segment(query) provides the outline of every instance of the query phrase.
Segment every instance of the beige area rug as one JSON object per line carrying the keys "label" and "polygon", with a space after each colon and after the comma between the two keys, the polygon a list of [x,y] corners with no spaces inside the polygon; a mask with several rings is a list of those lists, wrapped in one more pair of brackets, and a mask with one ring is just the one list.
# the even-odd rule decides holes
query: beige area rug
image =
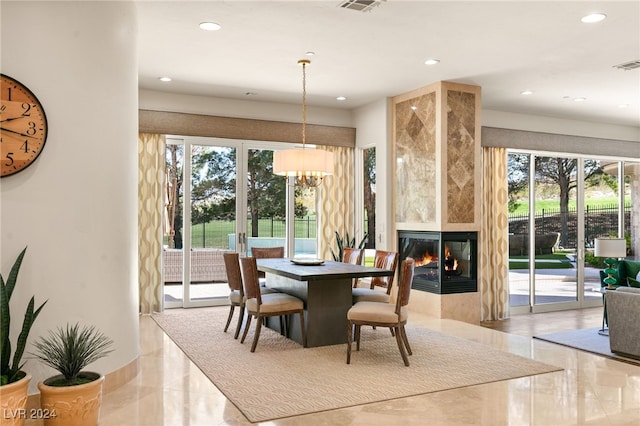
{"label": "beige area rug", "polygon": [[387,329],[362,328],[361,351],[357,352],[353,346],[351,365],[346,365],[346,344],[304,349],[298,344],[263,326],[256,352],[250,352],[255,321],[243,345],[233,338],[234,320],[228,333],[222,332],[228,312],[228,307],[169,310],[152,316],[155,321],[218,388],[252,422],[264,421],[468,386],[557,371],[562,369],[466,340],[408,324],[407,335],[414,354],[409,357],[410,367],[404,366],[394,338]]}
{"label": "beige area rug", "polygon": [[614,353],[610,351],[609,338],[607,335],[601,335],[598,333],[599,327],[596,328],[573,330],[536,336],[534,338],[589,352],[620,361],[626,362],[631,364],[640,365],[640,360]]}

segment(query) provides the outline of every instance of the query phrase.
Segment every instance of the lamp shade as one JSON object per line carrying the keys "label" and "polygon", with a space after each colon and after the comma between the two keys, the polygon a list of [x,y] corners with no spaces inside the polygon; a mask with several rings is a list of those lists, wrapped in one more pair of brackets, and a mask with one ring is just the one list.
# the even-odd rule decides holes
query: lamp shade
{"label": "lamp shade", "polygon": [[333,153],[324,150],[312,149],[306,149],[292,149],[280,151],[275,151],[273,159],[273,172],[278,175],[285,176],[293,176],[322,177],[333,174]]}
{"label": "lamp shade", "polygon": [[595,246],[594,255],[597,257],[602,257],[615,258],[626,257],[626,240],[623,238],[595,238]]}

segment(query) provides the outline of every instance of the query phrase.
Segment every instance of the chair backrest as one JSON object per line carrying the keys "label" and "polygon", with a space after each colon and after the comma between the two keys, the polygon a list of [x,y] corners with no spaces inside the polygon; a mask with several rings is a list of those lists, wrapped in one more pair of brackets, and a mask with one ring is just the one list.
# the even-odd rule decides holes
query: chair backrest
{"label": "chair backrest", "polygon": [[261,297],[257,266],[255,257],[244,257],[240,259],[242,280],[245,297],[248,299],[257,299],[258,305],[261,305]]}
{"label": "chair backrest", "polygon": [[[251,247],[251,256],[257,259],[272,258],[284,258],[284,246],[276,246],[274,247]],[[258,278],[265,278],[266,273],[259,271],[258,274]]]}
{"label": "chair backrest", "polygon": [[362,259],[364,251],[365,250],[354,248],[347,247],[343,249],[343,253],[342,262],[347,263],[359,265],[362,263]]}
{"label": "chair backrest", "polygon": [[395,310],[396,314],[400,315],[401,308],[409,304],[409,300],[411,288],[411,284],[413,280],[414,272],[414,259],[410,258],[406,258],[402,263],[401,268],[401,279],[399,283],[398,292],[396,303],[396,308]]}
{"label": "chair backrest", "polygon": [[393,271],[393,275],[382,277],[372,277],[371,282],[371,290],[376,286],[386,288],[387,294],[390,294],[395,276],[398,260],[398,256],[397,252],[393,252],[378,250],[376,250],[374,260],[374,267],[376,268],[389,270]]}
{"label": "chair backrest", "polygon": [[244,293],[243,289],[241,272],[240,267],[239,258],[239,254],[235,252],[224,252],[223,255],[227,277],[229,287],[231,291],[237,290],[242,294]]}
{"label": "chair backrest", "polygon": [[251,256],[257,259],[266,258],[284,258],[284,246],[278,246],[276,247],[251,247]]}

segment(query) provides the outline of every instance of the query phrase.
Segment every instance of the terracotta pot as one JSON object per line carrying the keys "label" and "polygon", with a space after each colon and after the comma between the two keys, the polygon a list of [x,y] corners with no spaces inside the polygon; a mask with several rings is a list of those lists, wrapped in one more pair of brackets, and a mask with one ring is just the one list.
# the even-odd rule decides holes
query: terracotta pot
{"label": "terracotta pot", "polygon": [[23,426],[27,417],[26,406],[28,394],[28,386],[31,379],[31,375],[27,375],[18,381],[0,387],[0,403],[2,412],[0,414],[0,424],[8,426]]}
{"label": "terracotta pot", "polygon": [[51,386],[47,384],[61,377],[57,375],[37,384],[41,395],[40,397],[45,426],[95,426],[98,422],[104,376],[94,372],[82,372],[79,376],[96,379],[91,382],[84,384],[72,386]]}

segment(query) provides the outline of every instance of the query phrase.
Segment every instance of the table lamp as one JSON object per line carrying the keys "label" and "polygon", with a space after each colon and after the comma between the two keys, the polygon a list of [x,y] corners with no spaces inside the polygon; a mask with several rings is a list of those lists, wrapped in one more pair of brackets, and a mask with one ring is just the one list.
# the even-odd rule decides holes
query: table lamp
{"label": "table lamp", "polygon": [[626,240],[623,238],[595,238],[595,246],[594,255],[597,257],[605,257],[605,262],[608,266],[604,270],[604,272],[608,277],[603,280],[608,288],[613,288],[617,281],[613,276],[616,272],[615,266],[617,262],[617,258],[626,257]]}

